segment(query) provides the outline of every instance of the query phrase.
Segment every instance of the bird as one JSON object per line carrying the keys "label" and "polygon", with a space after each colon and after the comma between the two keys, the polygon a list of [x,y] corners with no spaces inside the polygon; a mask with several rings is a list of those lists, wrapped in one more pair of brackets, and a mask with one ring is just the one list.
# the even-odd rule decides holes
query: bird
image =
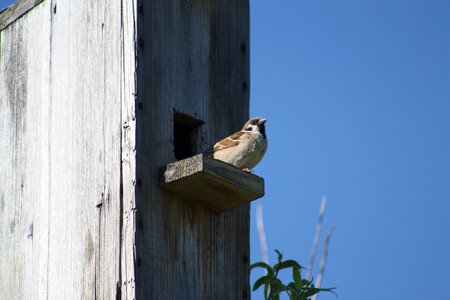
{"label": "bird", "polygon": [[267,149],[268,144],[266,134],[265,125],[266,119],[259,117],[255,117],[246,122],[241,131],[234,133],[214,144],[214,146],[208,150],[213,158],[225,162],[245,171],[250,172],[262,159]]}

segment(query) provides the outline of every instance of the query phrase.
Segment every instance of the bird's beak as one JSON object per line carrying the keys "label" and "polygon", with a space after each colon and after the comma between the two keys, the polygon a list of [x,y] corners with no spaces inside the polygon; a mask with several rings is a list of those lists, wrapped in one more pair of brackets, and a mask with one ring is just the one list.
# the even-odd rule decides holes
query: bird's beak
{"label": "bird's beak", "polygon": [[267,120],[263,118],[259,120],[258,125],[260,125],[264,124]]}

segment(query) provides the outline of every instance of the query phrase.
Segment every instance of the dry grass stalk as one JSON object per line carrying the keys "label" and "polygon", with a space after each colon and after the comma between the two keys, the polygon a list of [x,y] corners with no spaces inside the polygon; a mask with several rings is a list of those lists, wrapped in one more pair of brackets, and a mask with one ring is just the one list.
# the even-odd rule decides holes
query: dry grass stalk
{"label": "dry grass stalk", "polygon": [[256,208],[257,210],[256,220],[261,249],[263,262],[269,264],[268,248],[267,244],[267,240],[264,227],[263,214],[263,204],[258,204]]}
{"label": "dry grass stalk", "polygon": [[327,199],[325,195],[322,197],[319,214],[319,217],[313,242],[310,258],[305,278],[308,280],[310,279],[315,260],[317,250],[320,238],[321,232],[323,226],[323,222],[325,211]]}
{"label": "dry grass stalk", "polygon": [[[328,233],[325,238],[322,256],[320,264],[320,270],[318,276],[316,280],[315,285],[316,288],[320,288],[324,275],[327,259],[328,254],[329,242],[331,238],[331,236],[334,230],[334,226],[332,227],[331,227]],[[315,294],[311,299],[312,300],[317,300],[319,294]]]}

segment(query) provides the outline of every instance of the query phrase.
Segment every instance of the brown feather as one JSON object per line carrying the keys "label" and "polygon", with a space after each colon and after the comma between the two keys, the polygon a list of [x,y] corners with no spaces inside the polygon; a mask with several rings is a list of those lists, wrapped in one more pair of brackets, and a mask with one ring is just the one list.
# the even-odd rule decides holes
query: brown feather
{"label": "brown feather", "polygon": [[246,133],[241,131],[242,132],[237,132],[222,140],[218,142],[214,145],[214,150],[215,152],[236,146],[239,144],[239,138]]}

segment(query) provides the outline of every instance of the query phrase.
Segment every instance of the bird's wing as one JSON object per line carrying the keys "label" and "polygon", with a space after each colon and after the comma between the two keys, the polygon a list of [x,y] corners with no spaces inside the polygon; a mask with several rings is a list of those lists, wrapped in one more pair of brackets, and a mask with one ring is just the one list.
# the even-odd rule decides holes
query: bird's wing
{"label": "bird's wing", "polygon": [[241,132],[237,132],[218,142],[214,145],[214,152],[215,152],[233,147],[237,146],[240,142],[241,141],[239,141],[242,136],[246,134],[245,132],[239,131]]}

